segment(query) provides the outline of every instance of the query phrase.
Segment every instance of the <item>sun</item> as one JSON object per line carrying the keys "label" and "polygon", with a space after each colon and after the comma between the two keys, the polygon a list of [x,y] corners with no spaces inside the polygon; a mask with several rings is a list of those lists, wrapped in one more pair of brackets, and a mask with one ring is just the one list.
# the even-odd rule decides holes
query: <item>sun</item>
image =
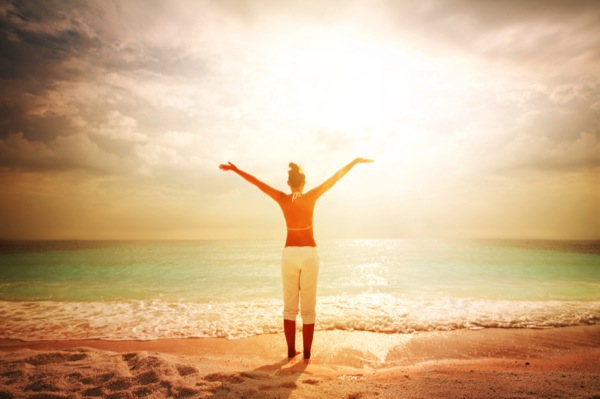
{"label": "sun", "polygon": [[391,124],[402,115],[396,111],[405,107],[403,95],[393,89],[403,77],[392,73],[393,67],[397,62],[394,54],[373,43],[349,37],[342,37],[322,44],[319,53],[321,62],[315,64],[313,87],[317,93],[317,105],[310,108],[310,114],[306,116],[325,129],[349,131],[363,129],[381,129]]}
{"label": "sun", "polygon": [[351,131],[380,131],[392,128],[403,122],[435,117],[440,111],[431,110],[444,101],[444,112],[451,112],[456,99],[439,96],[453,81],[447,65],[399,45],[345,32],[321,34],[304,32],[293,38],[286,38],[284,44],[280,41],[273,47],[269,61],[270,77],[274,93],[272,98],[267,97],[278,114],[319,129]]}

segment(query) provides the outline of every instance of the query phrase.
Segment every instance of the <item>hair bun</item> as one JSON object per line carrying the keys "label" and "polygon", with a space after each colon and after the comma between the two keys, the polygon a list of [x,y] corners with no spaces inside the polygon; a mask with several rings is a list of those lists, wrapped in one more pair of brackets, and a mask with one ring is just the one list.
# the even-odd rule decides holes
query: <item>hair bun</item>
{"label": "hair bun", "polygon": [[300,166],[295,163],[291,162],[289,164],[288,181],[293,189],[298,187],[305,182],[305,177],[303,172]]}

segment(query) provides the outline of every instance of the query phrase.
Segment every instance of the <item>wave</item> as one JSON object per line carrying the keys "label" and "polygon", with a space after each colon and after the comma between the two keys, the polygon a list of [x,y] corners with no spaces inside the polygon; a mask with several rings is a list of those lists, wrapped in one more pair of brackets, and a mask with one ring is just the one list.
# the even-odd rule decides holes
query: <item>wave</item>
{"label": "wave", "polygon": [[[30,341],[98,339],[107,340],[148,340],[172,338],[222,337],[236,339],[256,335],[281,332],[281,300],[230,301],[198,302],[153,299],[149,300],[77,302],[53,301],[0,301],[0,338]],[[518,301],[457,298],[421,299],[396,297],[390,294],[367,293],[358,295],[341,295],[318,297],[316,330],[355,330],[385,333],[408,333],[465,329],[500,328],[548,328],[600,324],[600,301]]]}

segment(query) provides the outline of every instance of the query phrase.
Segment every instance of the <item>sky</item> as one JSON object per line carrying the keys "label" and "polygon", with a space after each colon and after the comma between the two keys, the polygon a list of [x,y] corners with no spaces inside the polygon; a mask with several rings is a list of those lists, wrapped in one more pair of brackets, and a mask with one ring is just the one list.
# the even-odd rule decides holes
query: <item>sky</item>
{"label": "sky", "polygon": [[314,224],[317,238],[483,238],[600,239],[600,1],[506,0],[501,2],[473,0],[189,1],[55,1],[1,1],[0,16],[0,239],[284,239],[285,225],[277,204],[233,173],[218,170],[218,164],[230,161],[275,188],[287,190],[287,164],[293,161],[303,166],[310,190],[356,157],[373,158],[375,163],[358,165],[317,202]]}

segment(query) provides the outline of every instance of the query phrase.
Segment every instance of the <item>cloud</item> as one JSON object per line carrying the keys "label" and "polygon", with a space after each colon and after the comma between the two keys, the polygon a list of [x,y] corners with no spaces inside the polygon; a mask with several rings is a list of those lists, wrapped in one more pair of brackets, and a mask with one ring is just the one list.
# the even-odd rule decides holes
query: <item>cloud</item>
{"label": "cloud", "polygon": [[137,131],[138,124],[136,120],[122,114],[116,110],[110,110],[106,118],[106,122],[100,124],[96,132],[98,134],[109,138],[113,140],[120,141],[143,142],[148,140],[148,136],[145,134]]}
{"label": "cloud", "polygon": [[469,57],[477,57],[502,67],[514,69],[520,74],[554,76],[584,72],[595,75],[600,61],[600,3],[592,0],[562,1],[514,1],[492,2],[469,0],[447,2],[434,0],[420,3],[383,1],[381,15],[390,15],[396,22],[396,32],[413,41],[426,45],[430,51],[457,52]]}
{"label": "cloud", "polygon": [[495,162],[503,163],[503,169],[507,168],[520,170],[527,169],[533,169],[547,174],[551,171],[579,171],[592,170],[596,173],[600,171],[600,136],[583,131],[576,140],[558,142],[550,140],[547,136],[540,135],[520,136],[502,146],[498,147],[498,152],[494,154]]}
{"label": "cloud", "polygon": [[[352,185],[341,185],[331,197],[340,201],[376,193],[391,198],[389,220],[402,214],[392,202],[401,198],[414,215],[426,215],[428,205],[437,212],[426,225],[445,212],[439,197],[453,198],[451,205],[481,209],[480,216],[489,211],[466,187],[483,185],[487,190],[482,201],[497,205],[495,183],[535,177],[540,192],[556,190],[550,182],[574,175],[581,183],[569,201],[588,195],[582,188],[599,169],[600,110],[600,4],[596,1],[474,1],[302,1],[270,2],[242,1],[143,1],[109,2],[99,0],[86,2],[39,1],[11,1],[0,4],[0,173],[15,173],[13,182],[33,171],[48,178],[86,176],[91,196],[80,195],[84,210],[95,189],[118,201],[141,194],[148,204],[160,197],[165,215],[182,206],[180,200],[203,198],[201,212],[212,208],[210,220],[218,225],[217,213],[235,225],[236,212],[228,213],[205,198],[227,198],[227,206],[238,207],[248,191],[241,191],[234,179],[224,178],[216,164],[230,160],[283,189],[288,161],[303,163],[312,184],[318,183],[357,155],[376,158],[374,178],[353,177],[362,187],[358,195]],[[527,203],[526,184],[516,184],[511,197]],[[118,214],[124,218],[141,204],[133,201]],[[129,228],[144,218],[141,210],[128,223]],[[440,222],[439,226],[456,228],[456,221]]]}
{"label": "cloud", "polygon": [[64,12],[66,4],[62,3],[53,5],[52,2],[16,2],[7,4],[0,14],[0,31],[2,35],[0,54],[5,61],[1,64],[0,77],[7,79],[33,79],[43,77],[47,79],[55,79],[68,78],[76,71],[58,68],[63,62],[98,44],[92,32],[78,11],[80,8],[74,7],[72,12]]}
{"label": "cloud", "polygon": [[97,173],[113,173],[123,166],[123,162],[115,156],[103,151],[85,135],[79,134],[66,137],[59,137],[49,144],[27,140],[22,133],[12,133],[4,140],[0,141],[0,165],[6,166],[10,168],[20,168],[28,170],[67,170],[72,169],[85,170]]}

